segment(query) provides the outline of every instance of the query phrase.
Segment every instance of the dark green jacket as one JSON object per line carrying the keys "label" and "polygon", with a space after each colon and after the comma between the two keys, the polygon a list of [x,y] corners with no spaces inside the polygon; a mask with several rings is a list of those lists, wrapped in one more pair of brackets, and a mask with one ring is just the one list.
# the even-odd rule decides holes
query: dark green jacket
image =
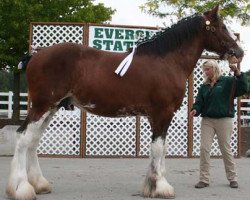
{"label": "dark green jacket", "polygon": [[209,84],[202,84],[199,89],[197,97],[192,109],[196,110],[196,116],[201,115],[203,117],[219,118],[226,117],[234,117],[235,114],[234,103],[233,99],[244,94],[248,92],[248,84],[247,77],[245,73],[241,73],[240,77],[224,76],[220,76],[218,80],[212,89]]}

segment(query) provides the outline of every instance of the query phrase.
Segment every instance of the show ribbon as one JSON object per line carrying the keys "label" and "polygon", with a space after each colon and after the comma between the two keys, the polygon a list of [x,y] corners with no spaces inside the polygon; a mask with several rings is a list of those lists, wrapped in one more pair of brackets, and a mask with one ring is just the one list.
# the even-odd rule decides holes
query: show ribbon
{"label": "show ribbon", "polygon": [[127,71],[130,66],[131,63],[133,59],[134,54],[136,49],[136,44],[133,48],[132,52],[127,56],[124,59],[120,64],[115,71],[116,74],[122,77]]}

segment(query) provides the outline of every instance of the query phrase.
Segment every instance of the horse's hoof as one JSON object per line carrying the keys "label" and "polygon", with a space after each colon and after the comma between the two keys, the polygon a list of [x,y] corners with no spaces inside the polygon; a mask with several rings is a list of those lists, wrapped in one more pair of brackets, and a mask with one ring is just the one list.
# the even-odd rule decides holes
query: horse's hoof
{"label": "horse's hoof", "polygon": [[51,188],[46,186],[41,187],[35,189],[36,194],[46,194],[51,193]]}
{"label": "horse's hoof", "polygon": [[153,196],[153,198],[157,198],[168,199],[174,199],[175,198],[175,194],[169,194],[169,192],[163,193],[165,192],[161,193],[155,193]]}
{"label": "horse's hoof", "polygon": [[144,184],[144,188],[142,194],[143,197],[148,198],[158,198],[169,199],[173,199],[175,198],[175,194],[174,189],[166,180],[164,177],[160,177],[162,178],[159,178],[155,181],[156,180],[151,178],[146,180],[150,181],[145,183],[147,184]]}
{"label": "horse's hoof", "polygon": [[155,197],[168,199],[172,199],[175,198],[175,194],[174,189],[166,180],[164,177],[161,177],[161,178],[157,180],[156,184]]}
{"label": "horse's hoof", "polygon": [[12,188],[10,184],[8,184],[6,188],[6,191],[5,191],[8,198],[11,199],[15,199],[15,189],[14,191],[13,186]]}
{"label": "horse's hoof", "polygon": [[29,179],[29,181],[34,188],[37,195],[38,194],[44,194],[51,193],[51,188],[49,183],[44,177],[40,177],[37,182],[31,181]]}
{"label": "horse's hoof", "polygon": [[37,194],[44,194],[51,193],[51,188],[49,183],[43,176],[35,187],[34,187]]}
{"label": "horse's hoof", "polygon": [[158,193],[154,191],[151,191],[151,193],[142,193],[141,196],[145,198],[156,198],[169,199],[173,199],[175,198],[175,194],[169,194],[168,192],[166,193]]}
{"label": "horse's hoof", "polygon": [[12,195],[12,199],[19,200],[35,200],[36,198],[36,194],[34,189],[30,183],[26,181],[22,182],[18,185],[18,186],[15,192],[15,194],[14,199]]}

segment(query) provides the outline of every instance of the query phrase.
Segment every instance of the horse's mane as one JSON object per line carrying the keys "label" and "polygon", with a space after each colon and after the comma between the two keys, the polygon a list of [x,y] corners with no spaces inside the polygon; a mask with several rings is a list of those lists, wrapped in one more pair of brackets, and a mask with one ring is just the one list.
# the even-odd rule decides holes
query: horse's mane
{"label": "horse's mane", "polygon": [[136,54],[161,54],[166,53],[172,51],[181,45],[183,42],[188,40],[192,38],[196,35],[198,34],[201,29],[202,16],[197,14],[184,18],[177,23],[173,25],[170,27],[158,32],[151,38],[140,41],[137,44]]}

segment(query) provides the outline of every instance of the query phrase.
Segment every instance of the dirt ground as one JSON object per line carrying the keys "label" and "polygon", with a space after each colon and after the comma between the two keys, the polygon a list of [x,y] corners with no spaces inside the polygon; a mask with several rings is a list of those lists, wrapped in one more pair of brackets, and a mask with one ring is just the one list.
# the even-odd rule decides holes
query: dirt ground
{"label": "dirt ground", "polygon": [[[149,163],[149,159],[92,159],[40,158],[40,163],[44,176],[50,181],[52,188],[52,194],[38,195],[37,200],[143,200],[140,194],[145,176]],[[195,189],[194,184],[198,181],[199,171],[199,159],[166,159],[167,175],[168,182],[174,186],[176,194],[175,199],[182,200],[198,200],[202,199],[227,200],[233,200],[238,199],[242,200],[249,199],[250,177],[250,158],[244,158],[236,159],[239,181],[239,189],[233,189],[230,188],[226,179],[223,162],[221,159],[211,159],[211,182],[209,187],[204,189]],[[5,186],[7,181],[11,159],[10,157],[0,157],[0,199],[5,200]]]}

